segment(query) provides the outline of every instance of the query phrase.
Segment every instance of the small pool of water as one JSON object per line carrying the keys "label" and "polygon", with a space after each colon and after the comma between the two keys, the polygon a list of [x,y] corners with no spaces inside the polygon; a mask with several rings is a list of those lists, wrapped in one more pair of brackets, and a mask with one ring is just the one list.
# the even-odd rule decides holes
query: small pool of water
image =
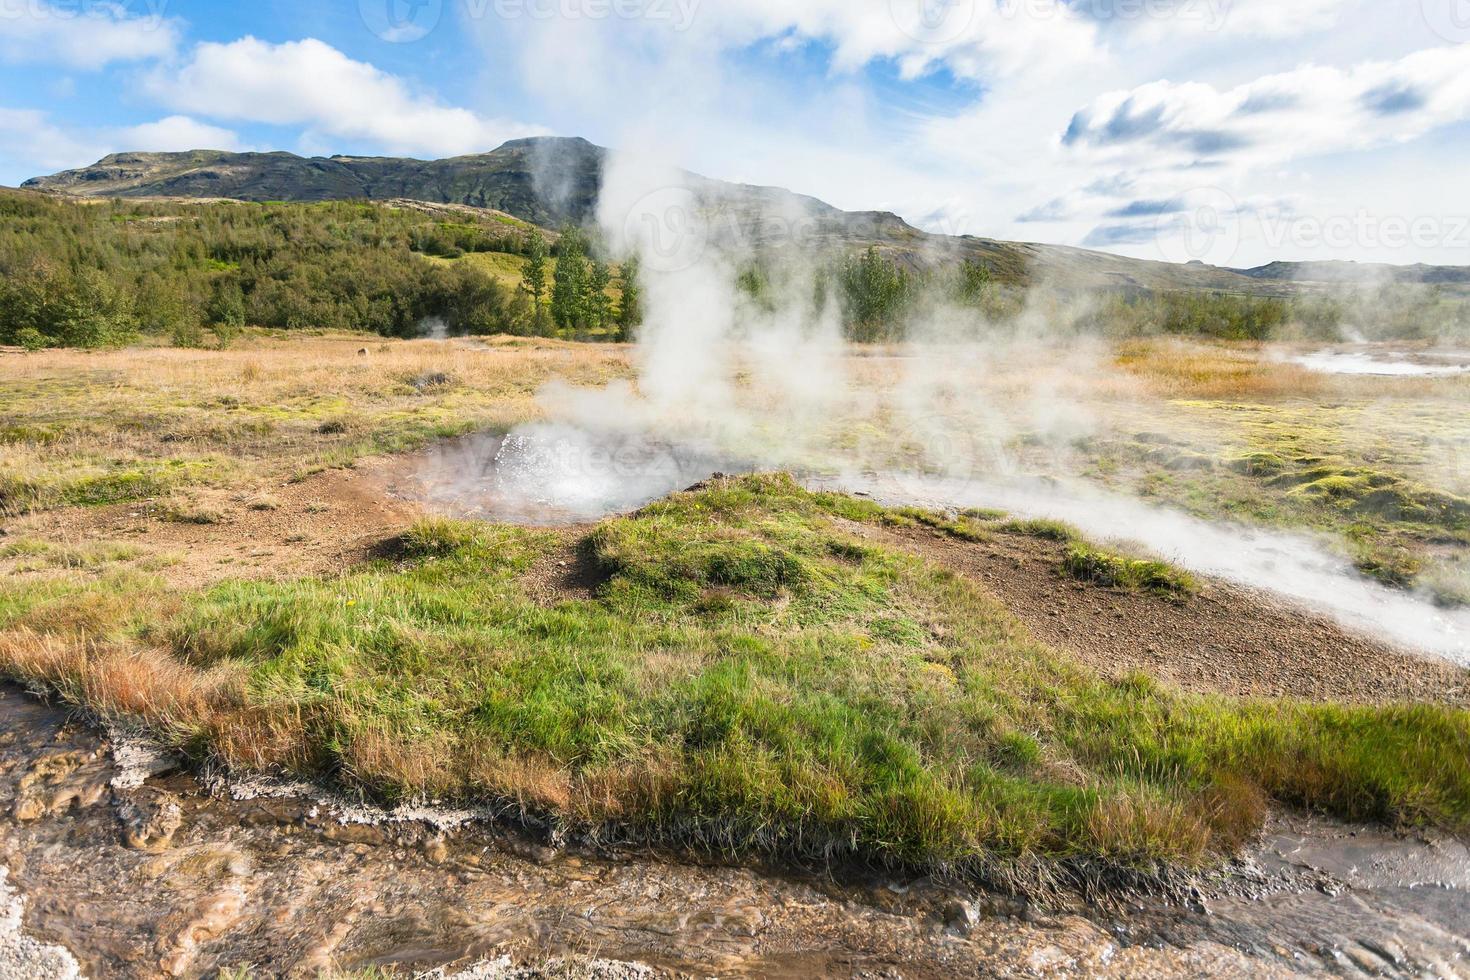
{"label": "small pool of water", "polygon": [[1410,350],[1373,347],[1375,348],[1331,349],[1315,351],[1289,357],[1290,361],[1318,372],[1345,375],[1397,377],[1444,377],[1470,373],[1470,351],[1452,350]]}

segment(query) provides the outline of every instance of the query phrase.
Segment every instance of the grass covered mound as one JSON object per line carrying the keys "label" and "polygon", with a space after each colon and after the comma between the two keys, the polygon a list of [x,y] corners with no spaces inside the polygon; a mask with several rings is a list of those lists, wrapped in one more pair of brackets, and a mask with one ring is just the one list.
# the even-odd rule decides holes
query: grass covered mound
{"label": "grass covered mound", "polygon": [[782,475],[721,479],[600,525],[579,543],[585,591],[547,590],[546,555],[566,546],[565,533],[432,519],[415,527],[396,555],[342,577],[278,583],[229,583],[181,602],[149,601],[147,576],[112,580],[91,590],[0,601],[0,662],[102,713],[140,716],[175,741],[241,766],[275,766],[364,788],[378,796],[492,800],[568,830],[724,850],[822,858],[849,854],[897,866],[979,872],[1021,856],[1202,863],[1236,846],[1259,826],[1267,799],[1354,818],[1470,830],[1470,714],[1441,706],[1354,708],[1185,696],[1138,678],[1107,683],[1033,638],[977,586],[909,554],[875,547],[843,529],[886,515],[870,501],[807,492]]}

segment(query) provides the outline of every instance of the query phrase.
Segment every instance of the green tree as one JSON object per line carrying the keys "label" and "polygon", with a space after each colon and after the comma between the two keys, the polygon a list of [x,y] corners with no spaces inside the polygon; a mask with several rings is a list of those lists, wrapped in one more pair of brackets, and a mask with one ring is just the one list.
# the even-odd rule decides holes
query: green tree
{"label": "green tree", "polygon": [[612,300],[608,292],[612,279],[611,272],[607,264],[597,259],[591,259],[588,268],[587,320],[590,326],[601,328],[612,324]]}
{"label": "green tree", "polygon": [[984,263],[976,260],[964,259],[960,267],[955,288],[956,298],[962,304],[973,306],[981,306],[985,304],[989,296],[992,279],[989,267]]}
{"label": "green tree", "polygon": [[537,231],[533,231],[528,237],[526,245],[526,260],[523,266],[520,286],[523,292],[529,296],[532,304],[534,329],[538,333],[546,333],[546,313],[543,301],[547,290],[547,247],[544,237]]}
{"label": "green tree", "polygon": [[639,278],[639,261],[637,255],[631,255],[620,264],[619,277],[621,289],[621,297],[617,321],[618,328],[617,339],[624,341],[631,340],[637,326],[641,324],[643,316],[641,301],[641,286]]}
{"label": "green tree", "polygon": [[839,273],[840,292],[852,339],[862,342],[881,340],[893,335],[912,295],[912,284],[908,275],[902,268],[882,257],[876,246],[869,246],[860,257],[846,259]]}
{"label": "green tree", "polygon": [[233,278],[225,278],[216,282],[212,295],[205,309],[205,318],[209,325],[217,329],[223,327],[237,329],[242,328],[246,322],[246,310],[244,296],[239,283]]}
{"label": "green tree", "polygon": [[565,330],[580,330],[588,324],[589,273],[585,239],[581,231],[573,226],[567,226],[563,231],[558,245],[557,260],[551,292],[551,316],[557,326]]}

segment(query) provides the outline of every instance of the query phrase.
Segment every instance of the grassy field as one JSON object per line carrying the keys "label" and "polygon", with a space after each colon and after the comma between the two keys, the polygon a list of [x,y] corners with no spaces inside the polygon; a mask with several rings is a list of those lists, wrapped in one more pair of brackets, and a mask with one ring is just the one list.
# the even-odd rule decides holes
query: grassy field
{"label": "grassy field", "polygon": [[1363,572],[1390,584],[1427,589],[1444,603],[1470,603],[1470,377],[1416,379],[1330,376],[1262,359],[1257,348],[1228,349],[1182,344],[1125,345],[1117,363],[1165,401],[1132,401],[1112,418],[1112,431],[1083,448],[1089,476],[1208,517],[1224,516],[1260,524],[1328,531]]}
{"label": "grassy field", "polygon": [[195,485],[249,487],[350,463],[364,456],[408,450],[433,439],[482,430],[505,430],[537,415],[534,393],[555,376],[577,384],[602,384],[628,373],[626,351],[616,347],[511,339],[483,343],[385,342],[379,338],[336,335],[312,337],[258,332],[227,351],[139,348],[108,352],[55,351],[0,355],[0,515],[57,507],[147,499]]}
{"label": "grassy field", "polygon": [[[1432,706],[1369,708],[1244,703],[1171,693],[1142,677],[1107,684],[1032,639],[974,585],[907,555],[860,543],[837,521],[884,521],[886,512],[866,501],[805,492],[784,477],[742,477],[686,493],[579,535],[427,519],[404,536],[398,556],[337,578],[224,584],[194,595],[169,597],[131,568],[45,593],[7,594],[0,658],[10,672],[49,684],[106,716],[141,717],[176,743],[248,768],[276,768],[364,787],[377,795],[500,800],[571,829],[725,850],[819,857],[850,853],[905,866],[990,871],[995,862],[1030,854],[1196,862],[1234,848],[1257,827],[1268,797],[1355,818],[1470,827],[1470,715]],[[589,595],[547,600],[531,587],[538,555],[577,547],[598,580]],[[98,563],[126,564],[128,555],[96,555]]]}
{"label": "grassy field", "polygon": [[[594,527],[551,531],[425,518],[345,573],[168,582],[146,540],[34,535],[0,537],[0,669],[50,687],[102,716],[142,720],[174,744],[243,769],[281,769],[391,798],[484,800],[595,838],[623,836],[732,854],[764,853],[820,860],[850,855],[888,864],[992,876],[1030,856],[1208,864],[1255,832],[1270,801],[1354,818],[1470,830],[1470,714],[1434,704],[1345,707],[1183,694],[1142,676],[1107,681],[1029,635],[982,586],[916,556],[857,536],[855,528],[915,521],[981,541],[995,516],[888,511],[860,499],[806,492],[781,475],[719,480]],[[187,521],[190,491],[227,485],[264,509],[283,482],[468,430],[503,429],[539,414],[534,392],[552,376],[596,386],[631,373],[626,348],[529,341],[383,343],[354,337],[284,338],[260,334],[233,351],[50,352],[0,355],[0,500],[10,515],[175,500]],[[1286,473],[1315,465],[1286,452],[1389,473],[1399,491],[1458,497],[1429,452],[1370,458],[1368,449],[1401,425],[1450,426],[1463,406],[1461,381],[1398,387],[1311,377],[1232,348],[1167,348],[1145,363],[1124,349],[1125,371],[1073,381],[1108,427],[1078,444],[1103,480],[1153,482],[1154,495],[1200,509],[1247,514],[1239,499],[1263,501],[1259,519],[1327,528],[1374,521],[1405,549],[1465,531],[1430,495],[1415,500],[1426,511],[1357,513],[1353,505],[1232,465],[1270,432]],[[1175,568],[1073,541],[1064,568],[1079,580],[1185,597],[1199,585]],[[1331,411],[1371,412],[1391,399],[1382,427],[1325,423]],[[1167,415],[1184,419],[1167,445],[1141,436]],[[1036,522],[1011,529],[1064,541],[1068,529]],[[857,385],[887,368],[860,364]],[[1209,459],[1183,468],[1168,453]]]}
{"label": "grassy field", "polygon": [[[495,252],[469,253],[457,259],[434,258],[430,261],[449,263],[459,262],[475,266],[488,274],[508,290],[520,289],[525,261],[525,257],[509,253]],[[547,261],[546,281],[550,282],[555,269],[555,256],[548,256]]]}

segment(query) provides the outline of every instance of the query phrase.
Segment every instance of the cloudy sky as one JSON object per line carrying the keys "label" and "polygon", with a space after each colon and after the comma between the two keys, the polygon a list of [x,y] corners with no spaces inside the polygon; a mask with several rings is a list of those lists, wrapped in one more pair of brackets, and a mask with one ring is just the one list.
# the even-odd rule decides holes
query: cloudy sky
{"label": "cloudy sky", "polygon": [[0,0],[0,184],[87,163],[116,150],[218,148],[435,157],[487,150],[512,137],[553,132],[649,152],[714,177],[788,186],[850,209],[888,209],[929,230],[1075,245],[1152,258],[1248,266],[1278,258],[1470,263],[1470,0],[356,0],[220,2],[213,0]]}

